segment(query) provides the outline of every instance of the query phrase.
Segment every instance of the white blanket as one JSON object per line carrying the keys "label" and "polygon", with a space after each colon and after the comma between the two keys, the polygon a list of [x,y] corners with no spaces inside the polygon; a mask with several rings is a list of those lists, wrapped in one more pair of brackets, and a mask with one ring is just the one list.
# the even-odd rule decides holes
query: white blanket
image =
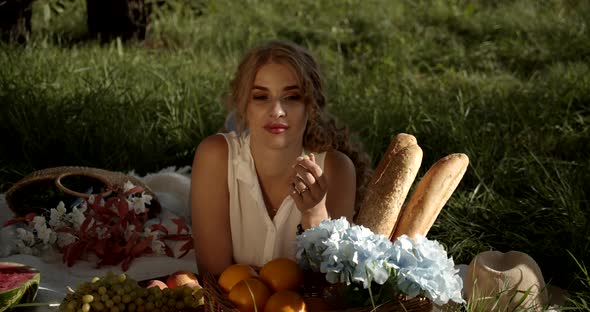
{"label": "white blanket", "polygon": [[[60,302],[66,294],[66,287],[69,286],[75,289],[79,283],[89,281],[96,276],[103,276],[106,272],[111,271],[117,274],[123,272],[120,266],[108,266],[97,268],[94,262],[84,261],[78,261],[71,268],[62,262],[60,258],[45,259],[29,255],[15,254],[11,247],[11,239],[13,235],[13,226],[0,230],[0,262],[13,262],[25,264],[38,269],[41,274],[40,289],[37,296],[37,302]],[[183,217],[190,221],[189,196],[190,180],[187,167],[179,170],[172,168],[167,168],[157,173],[149,174],[144,177],[137,177],[143,180],[157,196],[162,206],[162,217],[165,225],[167,219],[174,217]],[[127,273],[132,278],[139,281],[167,275],[177,270],[189,270],[197,273],[195,257],[193,250],[180,259],[163,256],[143,256],[132,261]],[[13,216],[5,201],[4,195],[0,193],[0,226]],[[177,255],[182,254],[178,250],[180,244],[171,246]],[[36,309],[40,311],[48,311],[47,306]],[[25,311],[34,310],[29,308]]]}

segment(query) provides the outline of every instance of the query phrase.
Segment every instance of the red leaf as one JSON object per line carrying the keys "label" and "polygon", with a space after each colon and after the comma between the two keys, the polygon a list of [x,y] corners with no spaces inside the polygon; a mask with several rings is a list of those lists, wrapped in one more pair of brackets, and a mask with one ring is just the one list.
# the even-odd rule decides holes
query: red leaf
{"label": "red leaf", "polygon": [[132,258],[133,257],[129,256],[127,257],[123,260],[122,267],[123,271],[127,271],[129,267],[130,261],[131,263]]}
{"label": "red leaf", "polygon": [[171,248],[165,243],[164,244],[164,248],[165,252],[168,257],[174,257],[174,254]]}
{"label": "red leaf", "polygon": [[191,249],[193,249],[193,240],[191,239],[192,240],[188,240],[186,243],[181,246],[180,251],[187,251]]}
{"label": "red leaf", "polygon": [[116,202],[120,200],[120,198],[118,197],[111,197],[106,200],[103,206],[104,207],[108,209],[109,208],[114,205],[115,205]]}
{"label": "red leaf", "polygon": [[35,213],[31,213],[33,212],[26,214],[24,218],[27,221],[31,221],[38,215]]}
{"label": "red leaf", "polygon": [[111,210],[104,207],[97,207],[95,210],[97,214],[107,215],[112,217],[113,216],[117,216],[119,215],[115,212]]}
{"label": "red leaf", "polygon": [[86,218],[82,224],[80,228],[80,236],[82,237],[86,236],[87,229],[90,223],[92,222],[93,218],[91,217],[86,217]]}
{"label": "red leaf", "polygon": [[145,239],[141,242],[139,244],[135,245],[131,251],[131,256],[136,257],[140,256],[144,251],[147,247],[149,247],[153,239],[153,236],[149,236],[149,237]]}
{"label": "red leaf", "polygon": [[172,218],[171,221],[175,223],[177,226],[177,234],[181,234],[182,230],[186,230],[187,233],[191,231],[190,230],[183,219],[179,218]]}
{"label": "red leaf", "polygon": [[100,207],[100,203],[102,199],[103,198],[99,195],[95,197],[92,203],[87,199],[85,200],[87,204],[87,207],[93,210],[94,210]]}
{"label": "red leaf", "polygon": [[131,251],[136,242],[139,237],[139,234],[136,232],[134,232],[129,239],[125,247],[125,252],[127,255],[130,254]]}
{"label": "red leaf", "polygon": [[77,234],[75,230],[73,228],[65,227],[61,227],[63,228],[59,228],[55,230],[55,232],[68,233],[73,234]]}
{"label": "red leaf", "polygon": [[143,228],[143,224],[145,221],[144,219],[143,222],[139,220],[135,214],[132,214],[131,222],[135,225],[136,229],[138,229]]}
{"label": "red leaf", "polygon": [[92,247],[96,255],[100,257],[104,255],[105,254],[106,240],[100,240],[100,239],[96,241],[96,242]]}
{"label": "red leaf", "polygon": [[179,259],[183,257],[187,254],[188,254],[189,250],[186,251],[179,256],[178,259]]}
{"label": "red leaf", "polygon": [[26,221],[26,220],[23,219],[25,218],[14,218],[16,219],[11,219],[6,221],[4,224],[4,226],[8,226],[19,223]]}
{"label": "red leaf", "polygon": [[22,222],[31,222],[37,215],[34,213],[29,213],[23,217],[19,217],[7,220],[4,225],[4,226],[8,226],[14,224]]}
{"label": "red leaf", "polygon": [[128,202],[125,200],[120,200],[115,203],[116,209],[117,207],[119,217],[123,219],[124,218],[126,217],[129,211]]}
{"label": "red leaf", "polygon": [[186,243],[181,246],[180,251],[185,251],[177,258],[181,258],[184,257],[192,248],[193,250],[193,240],[191,239],[186,242]]}
{"label": "red leaf", "polygon": [[152,231],[156,231],[154,230],[160,231],[167,235],[168,234],[168,230],[167,228],[160,224],[152,224],[151,227]]}
{"label": "red leaf", "polygon": [[115,254],[120,254],[124,253],[125,249],[125,247],[118,245],[114,245],[112,248],[112,253]]}
{"label": "red leaf", "polygon": [[191,237],[190,235],[186,234],[170,234],[172,235],[167,235],[163,236],[164,239],[169,240],[177,241],[186,240],[186,239]]}
{"label": "red leaf", "polygon": [[110,254],[110,253],[104,256],[98,264],[98,266],[107,265],[116,265],[121,262],[124,258],[125,257],[121,254]]}
{"label": "red leaf", "polygon": [[69,245],[64,255],[65,260],[66,264],[70,267],[79,259],[82,254],[82,253],[86,246],[86,242],[80,241],[77,242],[70,245]]}

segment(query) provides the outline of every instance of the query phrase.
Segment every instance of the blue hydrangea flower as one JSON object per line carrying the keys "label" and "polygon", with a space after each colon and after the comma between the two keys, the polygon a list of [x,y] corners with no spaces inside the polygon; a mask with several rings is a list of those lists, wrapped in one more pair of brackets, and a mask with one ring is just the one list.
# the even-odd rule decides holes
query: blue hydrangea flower
{"label": "blue hydrangea flower", "polygon": [[[421,295],[428,297],[436,304],[444,304],[451,300],[460,303],[464,302],[461,296],[462,280],[454,266],[453,258],[448,258],[445,250],[438,242],[429,240],[424,237],[419,237],[412,239],[404,234],[393,243],[386,236],[374,234],[370,229],[363,226],[349,224],[344,217],[336,220],[323,220],[319,226],[307,230],[297,237],[297,258],[300,265],[305,269],[325,273],[327,281],[331,283],[356,283],[368,289],[373,282],[382,285],[389,281],[393,281],[398,290],[410,297]],[[391,279],[392,274],[395,274],[396,279]]]}
{"label": "blue hydrangea flower", "polygon": [[459,270],[455,268],[452,258],[448,258],[446,252],[442,246],[436,241],[429,240],[424,237],[420,236],[411,239],[406,235],[402,235],[393,244],[393,252],[391,256],[390,262],[397,271],[397,285],[401,291],[411,297],[423,294],[430,299],[436,304],[444,304],[451,300],[458,303],[463,303],[461,292],[463,285],[461,277],[457,274]]}

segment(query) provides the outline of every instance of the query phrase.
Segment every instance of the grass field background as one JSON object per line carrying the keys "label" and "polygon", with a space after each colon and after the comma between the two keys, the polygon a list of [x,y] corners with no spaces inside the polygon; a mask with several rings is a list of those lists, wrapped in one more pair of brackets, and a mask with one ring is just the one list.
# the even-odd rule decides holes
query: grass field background
{"label": "grass field background", "polygon": [[240,57],[247,48],[268,39],[287,39],[308,47],[320,61],[326,81],[330,112],[355,132],[376,165],[392,137],[399,132],[413,133],[425,153],[419,177],[437,160],[450,153],[461,152],[470,156],[470,166],[463,180],[440,215],[428,236],[443,242],[457,263],[468,263],[476,253],[489,249],[526,251],[538,262],[548,282],[578,294],[578,306],[590,303],[589,280],[581,264],[590,264],[590,208],[588,203],[590,179],[590,1],[439,1],[311,0],[262,2],[218,0],[203,2],[200,16],[178,3],[156,11],[145,42],[123,43],[117,40],[103,45],[84,39],[86,31],[84,1],[72,1],[59,16],[46,10],[47,1],[34,4],[33,35],[27,47],[0,46],[0,161],[0,191],[4,192],[15,182],[33,170],[62,165],[84,165],[124,171],[153,172],[171,165],[190,166],[197,143],[221,127],[226,113],[219,103]]}

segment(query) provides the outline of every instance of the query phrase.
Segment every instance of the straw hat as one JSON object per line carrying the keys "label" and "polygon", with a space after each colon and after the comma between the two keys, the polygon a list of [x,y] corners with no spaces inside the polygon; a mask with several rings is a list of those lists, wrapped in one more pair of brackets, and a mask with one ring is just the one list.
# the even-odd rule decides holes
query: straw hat
{"label": "straw hat", "polygon": [[[32,212],[39,214],[49,205],[57,205],[58,202],[73,198],[88,198],[90,194],[81,193],[67,188],[61,182],[62,178],[74,176],[83,177],[88,177],[96,180],[107,188],[101,191],[101,195],[105,197],[110,195],[112,191],[121,192],[124,188],[124,184],[129,181],[135,185],[143,187],[146,193],[153,197],[149,205],[150,209],[150,214],[158,214],[161,210],[161,205],[155,193],[140,179],[117,171],[113,171],[97,168],[78,166],[63,166],[61,167],[53,167],[35,171],[24,177],[16,183],[6,192],[5,197],[9,208],[13,211],[16,216],[22,216]],[[41,197],[33,197],[39,193],[44,195]],[[52,199],[59,199],[52,203]]]}
{"label": "straw hat", "polygon": [[548,297],[542,273],[534,259],[525,253],[517,251],[511,251],[504,253],[497,251],[485,251],[475,256],[468,268],[465,284],[467,297],[470,304],[486,311],[512,311],[516,307],[534,311],[541,311],[548,303]]}

